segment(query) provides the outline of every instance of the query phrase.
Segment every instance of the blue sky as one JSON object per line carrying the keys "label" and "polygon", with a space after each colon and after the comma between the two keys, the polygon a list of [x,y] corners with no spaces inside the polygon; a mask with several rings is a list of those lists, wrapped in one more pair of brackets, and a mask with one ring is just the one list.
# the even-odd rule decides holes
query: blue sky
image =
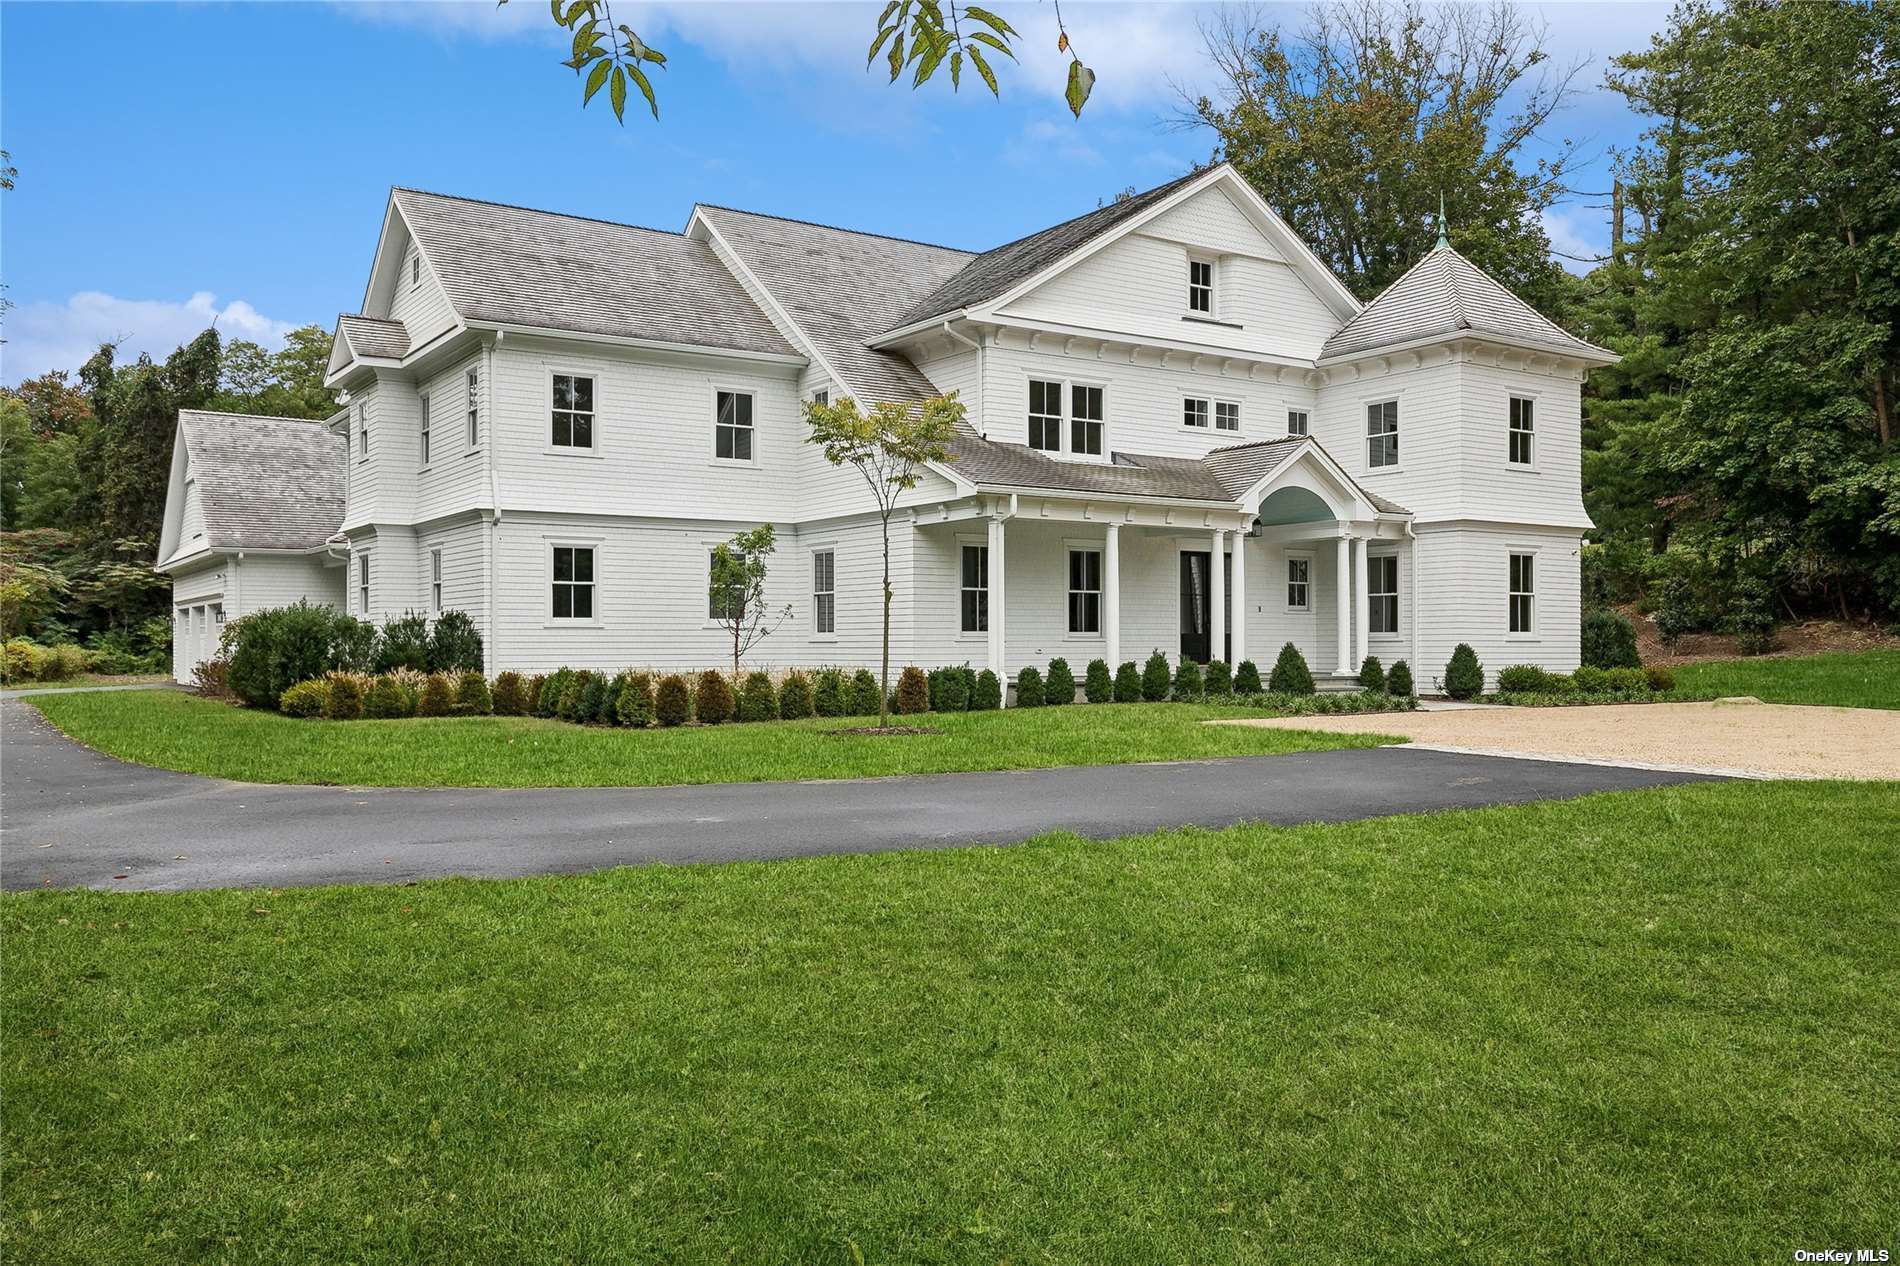
{"label": "blue sky", "polygon": [[[616,127],[602,97],[586,113],[540,0],[487,3],[8,3],[0,4],[0,141],[20,171],[17,188],[0,196],[0,275],[14,304],[0,349],[0,381],[11,384],[49,368],[74,368],[102,338],[161,355],[215,318],[226,333],[272,343],[284,329],[357,309],[389,185],[401,184],[678,230],[697,199],[971,248],[985,248],[1092,208],[1121,188],[1161,183],[1211,151],[1211,134],[1167,130],[1174,83],[1209,84],[1196,23],[1207,8],[1187,3],[1112,4],[1070,0],[1064,13],[1081,53],[1102,78],[1079,123],[1058,100],[1063,72],[1049,3],[996,5],[1023,34],[1021,65],[1002,68],[1003,99],[937,82],[916,93],[860,69],[876,5],[779,3],[617,4],[615,14],[669,54],[658,124],[643,113]],[[1609,146],[1629,144],[1637,128],[1617,97],[1600,89],[1603,59],[1643,44],[1667,17],[1663,4],[1537,4],[1559,58],[1591,57],[1580,96],[1557,125],[1600,159],[1579,187],[1600,190]],[[1580,253],[1607,241],[1606,213],[1584,198],[1551,217],[1553,241]],[[1296,26],[1300,6],[1273,5],[1266,16]]]}

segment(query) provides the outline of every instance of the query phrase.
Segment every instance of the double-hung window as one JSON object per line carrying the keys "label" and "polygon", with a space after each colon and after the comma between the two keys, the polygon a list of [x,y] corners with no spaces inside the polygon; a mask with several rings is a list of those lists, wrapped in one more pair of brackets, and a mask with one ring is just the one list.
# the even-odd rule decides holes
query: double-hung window
{"label": "double-hung window", "polygon": [[1368,464],[1369,468],[1395,467],[1399,462],[1398,401],[1388,400],[1367,405],[1367,442]]}
{"label": "double-hung window", "polygon": [[1183,400],[1183,425],[1192,428],[1207,428],[1210,423],[1210,401],[1204,398],[1188,397]]}
{"label": "double-hung window", "polygon": [[1032,379],[1029,384],[1028,429],[1029,448],[1048,451],[1058,451],[1061,443],[1063,386],[1061,382]]}
{"label": "double-hung window", "polygon": [[369,615],[371,598],[371,560],[369,554],[358,554],[359,613],[365,616]]}
{"label": "double-hung window", "polygon": [[431,564],[431,602],[433,611],[440,613],[443,609],[443,562],[442,549],[433,549],[430,554]]}
{"label": "double-hung window", "polygon": [[961,569],[960,600],[961,609],[960,628],[963,633],[987,632],[989,611],[988,598],[988,546],[965,543],[960,549]]}
{"label": "double-hung window", "polygon": [[551,616],[558,620],[590,620],[594,618],[595,604],[595,550],[589,546],[557,546],[552,548],[552,573]]}
{"label": "double-hung window", "polygon": [[1287,561],[1287,608],[1293,611],[1304,611],[1310,608],[1310,585],[1311,559],[1290,556]]}
{"label": "double-hung window", "polygon": [[553,447],[593,450],[596,409],[595,381],[591,376],[557,373],[553,377],[551,443]]}
{"label": "double-hung window", "polygon": [[1529,553],[1510,553],[1509,558],[1509,632],[1526,634],[1534,632],[1534,555]]}
{"label": "double-hung window", "polygon": [[1073,549],[1068,552],[1069,576],[1068,611],[1068,631],[1073,634],[1099,634],[1101,630],[1102,553],[1093,549]]}
{"label": "double-hung window", "polygon": [[1213,413],[1214,429],[1236,432],[1240,429],[1240,406],[1238,402],[1218,400],[1213,403]]}
{"label": "double-hung window", "polygon": [[1190,258],[1188,266],[1188,308],[1190,312],[1211,316],[1213,312],[1214,278],[1214,266],[1212,261]]}
{"label": "double-hung window", "polygon": [[479,387],[477,371],[472,369],[465,372],[465,406],[466,448],[475,448],[479,442]]}
{"label": "double-hung window", "polygon": [[1309,415],[1307,411],[1299,410],[1289,410],[1287,416],[1287,434],[1294,436],[1305,436],[1309,434]]}
{"label": "double-hung window", "polygon": [[1369,632],[1376,634],[1395,634],[1399,631],[1398,560],[1396,554],[1373,555],[1368,558]]}
{"label": "double-hung window", "polygon": [[715,392],[716,407],[714,457],[721,461],[752,462],[754,450],[754,398],[751,393],[725,390]]}
{"label": "double-hung window", "polygon": [[419,451],[420,465],[425,468],[430,464],[431,454],[431,416],[430,397],[426,394],[419,397]]}
{"label": "double-hung window", "polygon": [[1509,405],[1508,459],[1511,464],[1527,466],[1533,464],[1534,444],[1534,402],[1529,398],[1510,397]]}
{"label": "double-hung window", "polygon": [[835,553],[829,549],[812,553],[813,573],[813,593],[814,633],[821,635],[835,634]]}
{"label": "double-hung window", "polygon": [[1071,386],[1071,453],[1098,456],[1102,454],[1104,425],[1104,392],[1102,387],[1076,384]]}

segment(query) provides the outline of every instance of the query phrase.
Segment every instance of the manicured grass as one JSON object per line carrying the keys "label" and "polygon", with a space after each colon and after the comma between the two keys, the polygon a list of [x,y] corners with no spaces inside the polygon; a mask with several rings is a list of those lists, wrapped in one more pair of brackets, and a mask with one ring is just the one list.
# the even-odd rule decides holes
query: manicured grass
{"label": "manicured grass", "polygon": [[1689,664],[1673,669],[1678,690],[1704,697],[1751,695],[1770,703],[1807,704],[1892,709],[1900,709],[1900,650],[1876,650],[1830,653],[1802,657],[1749,659]]}
{"label": "manicured grass", "polygon": [[1893,1244],[1900,1158],[1900,792],[1893,784],[1734,783],[1338,826],[1185,831],[1097,844],[1060,836],[1022,846],[402,887],[168,894],[34,893],[1,899],[5,1255],[42,1263],[130,1261],[1359,1262],[1787,1261],[1796,1247]]}
{"label": "manicured grass", "polygon": [[102,686],[139,685],[160,685],[170,683],[173,679],[166,674],[146,675],[117,675],[85,673],[70,679],[59,681],[19,681],[7,683],[4,688],[10,690],[55,690],[60,691]]}
{"label": "manicured grass", "polygon": [[1202,719],[1241,716],[1234,708],[1167,704],[1095,705],[903,718],[941,729],[942,734],[904,737],[831,736],[826,731],[864,723],[863,719],[735,725],[635,732],[516,717],[325,723],[248,710],[177,692],[128,692],[29,699],[65,733],[101,751],[137,763],[250,782],[402,786],[609,786],[818,779],[1205,758],[1380,745],[1399,739],[1200,725]]}

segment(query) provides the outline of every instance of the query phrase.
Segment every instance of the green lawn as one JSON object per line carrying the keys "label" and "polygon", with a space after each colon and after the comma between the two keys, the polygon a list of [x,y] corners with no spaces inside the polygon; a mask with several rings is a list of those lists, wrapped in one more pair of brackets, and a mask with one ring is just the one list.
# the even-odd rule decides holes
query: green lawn
{"label": "green lawn", "polygon": [[637,732],[523,718],[476,718],[330,723],[243,709],[177,692],[126,692],[29,699],[65,733],[101,751],[137,763],[250,782],[401,786],[616,786],[857,777],[1238,756],[1378,745],[1397,739],[1198,724],[1201,719],[1247,715],[1233,708],[1168,704],[1096,705],[944,715],[916,719],[944,733],[909,737],[831,736],[826,731],[865,722],[832,720],[700,727]]}
{"label": "green lawn", "polygon": [[85,673],[69,679],[58,681],[40,681],[24,680],[7,683],[4,688],[10,690],[47,690],[62,691],[105,686],[142,685],[154,686],[170,683],[173,679],[167,674],[119,675]]}
{"label": "green lawn", "polygon": [[1174,832],[1099,844],[1058,836],[1023,846],[397,887],[171,894],[34,893],[3,898],[4,1255],[47,1264],[131,1261],[1312,1262],[1787,1261],[1795,1247],[1893,1244],[1900,1196],[1900,789],[1893,784],[1733,783],[1348,825]]}
{"label": "green lawn", "polygon": [[1706,697],[1751,695],[1770,703],[1811,704],[1900,710],[1900,650],[1829,653],[1796,658],[1762,658],[1689,664],[1673,669],[1678,690]]}

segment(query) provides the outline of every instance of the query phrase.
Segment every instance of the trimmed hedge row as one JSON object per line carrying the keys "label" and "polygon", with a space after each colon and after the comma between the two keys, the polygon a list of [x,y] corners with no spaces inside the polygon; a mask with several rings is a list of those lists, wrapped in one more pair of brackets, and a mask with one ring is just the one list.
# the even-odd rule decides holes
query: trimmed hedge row
{"label": "trimmed hedge row", "polygon": [[227,623],[219,641],[224,683],[240,700],[254,707],[276,708],[295,685],[341,673],[358,677],[373,673],[422,672],[480,675],[483,665],[483,642],[471,618],[461,611],[443,611],[430,626],[426,617],[412,612],[382,627],[302,600],[293,606],[258,611]]}
{"label": "trimmed hedge row", "polygon": [[1498,675],[1495,697],[1520,696],[1586,697],[1594,701],[1608,695],[1620,699],[1674,691],[1674,674],[1664,666],[1601,668],[1585,664],[1569,674],[1557,674],[1533,665],[1520,664],[1504,668]]}

